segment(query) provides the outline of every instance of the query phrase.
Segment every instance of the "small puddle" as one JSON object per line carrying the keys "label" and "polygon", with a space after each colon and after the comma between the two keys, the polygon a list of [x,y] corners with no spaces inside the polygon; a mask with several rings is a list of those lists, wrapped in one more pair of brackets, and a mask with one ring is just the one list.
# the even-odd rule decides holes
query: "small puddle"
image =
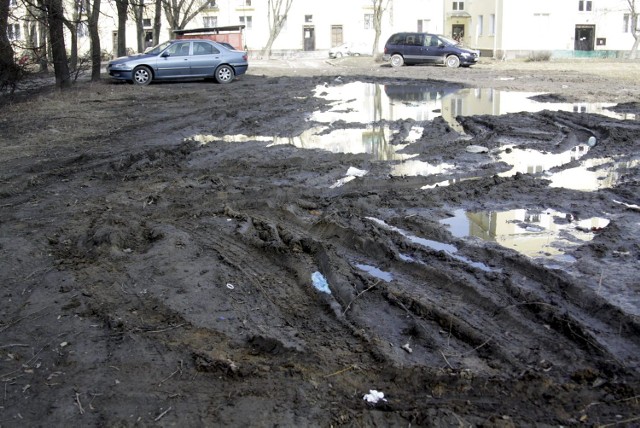
{"label": "small puddle", "polygon": [[592,240],[596,233],[610,224],[608,219],[597,217],[582,219],[572,219],[569,223],[567,214],[552,210],[535,211],[522,209],[503,211],[493,211],[471,212],[460,209],[455,211],[453,217],[441,220],[440,223],[448,226],[453,236],[460,238],[474,237],[487,241],[495,242],[506,248],[511,248],[526,256],[533,258],[550,258],[557,261],[570,262],[576,261],[573,257],[563,254],[566,250],[574,248],[583,243]]}
{"label": "small puddle", "polygon": [[355,267],[370,274],[372,276],[386,282],[390,282],[393,280],[393,276],[391,273],[383,271],[376,267],[364,264],[354,264]]}
{"label": "small puddle", "polygon": [[[405,237],[411,242],[436,251],[442,251],[446,253],[451,257],[457,260],[484,271],[490,272],[495,270],[482,263],[473,261],[463,256],[456,254],[458,250],[454,245],[444,243],[423,238],[412,235],[408,232],[394,226],[388,224],[382,220],[371,217],[365,217],[369,220],[386,229],[400,234]],[[401,257],[407,261],[416,261],[408,256],[404,255]]]}

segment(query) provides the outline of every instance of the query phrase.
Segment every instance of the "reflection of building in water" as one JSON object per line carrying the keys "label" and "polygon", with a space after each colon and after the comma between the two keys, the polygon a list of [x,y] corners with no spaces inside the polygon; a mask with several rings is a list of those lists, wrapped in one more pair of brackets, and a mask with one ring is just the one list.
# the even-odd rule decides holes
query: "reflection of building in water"
{"label": "reflection of building in water", "polygon": [[604,108],[613,104],[597,103],[582,104],[560,103],[546,103],[536,101],[530,98],[540,93],[499,91],[489,88],[466,88],[460,89],[443,87],[439,85],[381,85],[373,83],[355,82],[341,85],[318,86],[315,90],[317,96],[332,101],[332,107],[329,111],[313,113],[311,120],[328,123],[340,120],[353,123],[370,123],[383,120],[413,119],[417,121],[430,121],[441,115],[456,131],[462,132],[462,128],[456,120],[456,116],[487,115],[499,115],[518,112],[536,112],[544,110],[555,110],[597,113],[616,118],[623,117]]}
{"label": "reflection of building in water", "polygon": [[[569,150],[556,154],[527,149],[523,150],[519,149],[505,150],[500,153],[497,160],[504,162],[512,166],[512,169],[499,175],[505,177],[512,176],[519,172],[525,174],[536,174],[569,163],[582,157],[588,152],[590,147],[585,144],[579,144]],[[504,148],[512,148],[508,146]]]}
{"label": "reflection of building in water", "polygon": [[549,178],[551,181],[551,187],[561,187],[576,190],[591,191],[613,187],[619,183],[625,172],[632,168],[637,167],[640,163],[640,159],[634,159],[626,161],[615,162],[610,158],[599,158],[597,159],[589,159],[582,162],[580,166],[563,170],[552,174]]}
{"label": "reflection of building in water", "polygon": [[441,221],[450,226],[451,233],[459,237],[465,237],[470,236],[498,243],[504,247],[514,249],[520,253],[531,257],[562,254],[564,249],[577,245],[575,240],[586,241],[593,239],[592,229],[598,230],[608,225],[609,220],[598,217],[568,222],[565,214],[553,210],[539,211],[532,211],[521,209],[500,212],[495,211],[471,213],[457,210],[455,217]]}

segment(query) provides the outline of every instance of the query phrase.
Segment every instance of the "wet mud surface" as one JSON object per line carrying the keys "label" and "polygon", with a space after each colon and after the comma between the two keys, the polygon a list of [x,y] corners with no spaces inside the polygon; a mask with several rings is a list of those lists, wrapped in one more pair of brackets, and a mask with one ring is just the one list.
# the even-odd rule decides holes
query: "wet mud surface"
{"label": "wet mud surface", "polygon": [[115,83],[83,84],[63,95],[42,91],[5,104],[0,117],[0,280],[3,285],[0,328],[0,426],[115,426],[638,426],[639,420],[640,326],[639,90],[606,72],[586,77],[578,71],[498,65],[451,70],[434,67],[408,67],[397,70],[362,61],[322,63],[316,68],[258,65],[234,83],[184,82],[137,87]]}

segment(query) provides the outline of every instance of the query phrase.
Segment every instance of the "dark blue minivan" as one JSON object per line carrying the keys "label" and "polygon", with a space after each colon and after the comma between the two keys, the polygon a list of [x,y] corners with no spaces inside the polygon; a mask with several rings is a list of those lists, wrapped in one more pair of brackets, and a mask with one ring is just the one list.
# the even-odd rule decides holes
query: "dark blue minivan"
{"label": "dark blue minivan", "polygon": [[390,37],[385,45],[383,59],[390,62],[393,67],[399,67],[405,65],[428,63],[445,65],[451,68],[455,68],[460,66],[467,67],[477,63],[480,55],[479,51],[466,48],[461,45],[456,41],[441,35],[413,32],[395,33]]}

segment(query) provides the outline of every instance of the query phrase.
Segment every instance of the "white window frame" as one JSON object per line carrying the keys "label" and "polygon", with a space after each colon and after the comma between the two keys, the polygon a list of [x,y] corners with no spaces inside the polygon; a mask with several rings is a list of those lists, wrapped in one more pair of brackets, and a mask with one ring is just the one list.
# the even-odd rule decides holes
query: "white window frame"
{"label": "white window frame", "polygon": [[489,19],[489,27],[490,35],[493,36],[496,34],[496,15],[494,14],[490,14]]}
{"label": "white window frame", "polygon": [[203,16],[203,26],[209,28],[213,28],[217,27],[217,16]]}
{"label": "white window frame", "polygon": [[16,24],[8,24],[7,27],[7,35],[9,39],[9,40],[14,41],[21,40],[21,31],[20,24],[14,23]]}
{"label": "white window frame", "polygon": [[452,4],[452,10],[456,10],[460,11],[464,10],[464,1],[453,1]]}
{"label": "white window frame", "polygon": [[483,15],[478,15],[477,30],[477,34],[478,36],[482,36],[484,32],[484,19]]}
{"label": "white window frame", "polygon": [[364,16],[364,29],[366,30],[370,30],[374,28],[373,24],[374,16],[373,14],[365,13]]}
{"label": "white window frame", "polygon": [[252,29],[252,16],[250,15],[241,15],[243,16],[239,16],[239,21],[241,25],[245,25],[245,29],[249,30]]}
{"label": "white window frame", "polygon": [[76,28],[76,33],[78,37],[88,37],[89,35],[88,23],[85,21],[79,21]]}
{"label": "white window frame", "polygon": [[591,12],[593,9],[593,4],[592,0],[579,0],[578,5],[578,10],[582,12]]}

